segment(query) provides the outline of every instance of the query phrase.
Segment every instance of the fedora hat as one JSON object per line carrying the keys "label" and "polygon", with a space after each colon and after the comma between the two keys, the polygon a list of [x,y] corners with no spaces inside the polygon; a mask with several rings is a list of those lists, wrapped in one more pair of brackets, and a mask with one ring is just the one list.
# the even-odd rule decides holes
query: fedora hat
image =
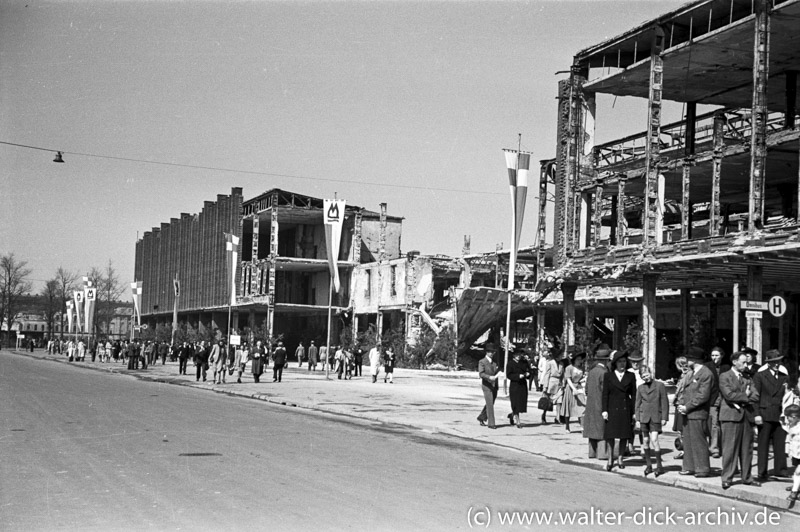
{"label": "fedora hat", "polygon": [[602,360],[609,359],[612,351],[609,349],[598,349],[595,354],[594,358],[598,360]]}
{"label": "fedora hat", "polygon": [[704,361],[706,357],[704,350],[695,346],[691,346],[687,351],[685,357],[690,360],[700,361]]}
{"label": "fedora hat", "polygon": [[764,355],[764,362],[766,363],[771,362],[775,362],[780,361],[783,357],[777,349],[771,349],[766,351]]}
{"label": "fedora hat", "polygon": [[634,349],[628,356],[629,361],[634,361],[636,362],[645,360],[641,353],[638,349]]}

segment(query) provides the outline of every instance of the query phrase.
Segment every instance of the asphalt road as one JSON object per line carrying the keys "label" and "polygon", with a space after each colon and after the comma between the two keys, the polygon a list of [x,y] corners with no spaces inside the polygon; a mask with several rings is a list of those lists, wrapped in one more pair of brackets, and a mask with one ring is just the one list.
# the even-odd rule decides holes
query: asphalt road
{"label": "asphalt road", "polygon": [[[0,351],[0,530],[448,530],[477,528],[495,530],[537,529],[626,530],[642,528],[639,523],[670,523],[673,529],[717,529],[727,521],[726,530],[754,529],[750,525],[764,519],[773,522],[755,529],[800,530],[800,518],[780,511],[565,464],[490,445],[355,419],[319,414],[175,385],[154,383],[11,354]],[[534,512],[515,517],[534,520],[528,525],[502,523],[505,511]],[[702,512],[700,527],[690,524],[695,517],[685,512]],[[583,525],[569,526],[560,521],[571,517]],[[549,517],[552,524],[536,523]]]}

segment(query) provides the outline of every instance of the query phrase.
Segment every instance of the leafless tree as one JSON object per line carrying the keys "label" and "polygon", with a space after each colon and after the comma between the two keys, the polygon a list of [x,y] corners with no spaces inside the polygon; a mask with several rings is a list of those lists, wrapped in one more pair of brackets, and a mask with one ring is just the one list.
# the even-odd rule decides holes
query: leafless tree
{"label": "leafless tree", "polygon": [[17,260],[12,252],[0,257],[0,323],[7,322],[9,338],[14,323],[19,313],[19,306],[20,298],[31,290],[32,285],[28,278],[31,272],[31,269],[26,268],[27,262]]}
{"label": "leafless tree", "polygon": [[56,314],[63,311],[63,302],[59,299],[58,280],[55,278],[47,281],[45,285],[40,292],[42,309],[46,322],[49,339],[53,340],[55,331],[55,320]]}
{"label": "leafless tree", "polygon": [[120,282],[116,269],[113,266],[113,261],[109,260],[108,264],[104,270],[94,267],[91,270],[88,276],[97,289],[95,332],[103,332],[107,335],[110,334],[110,328],[120,297],[124,291],[124,287]]}
{"label": "leafless tree", "polygon": [[64,330],[65,306],[66,302],[72,299],[72,293],[77,287],[78,274],[64,269],[63,267],[59,267],[56,273],[55,279],[57,284],[57,292],[61,308],[60,322],[62,334]]}

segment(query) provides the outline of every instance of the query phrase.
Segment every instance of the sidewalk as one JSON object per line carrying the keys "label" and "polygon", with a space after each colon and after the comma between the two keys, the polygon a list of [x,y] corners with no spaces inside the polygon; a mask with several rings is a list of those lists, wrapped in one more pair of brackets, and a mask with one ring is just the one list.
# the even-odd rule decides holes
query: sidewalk
{"label": "sidewalk", "polygon": [[[495,407],[498,429],[490,430],[479,425],[476,418],[483,405],[483,397],[476,372],[449,372],[395,369],[394,384],[384,383],[382,373],[377,383],[372,383],[366,366],[365,376],[347,380],[338,380],[334,372],[327,381],[324,371],[308,372],[306,368],[299,369],[296,362],[289,363],[281,383],[273,383],[271,366],[256,385],[248,372],[243,375],[241,384],[236,384],[236,375],[226,377],[229,383],[214,385],[210,371],[207,382],[196,382],[194,367],[190,360],[186,376],[178,375],[178,362],[168,362],[162,366],[160,361],[144,370],[128,371],[122,363],[70,362],[62,355],[49,355],[41,348],[33,353],[12,351],[13,353],[101,371],[131,375],[144,380],[176,384],[262,400],[276,404],[412,427],[428,432],[445,434],[514,449],[553,460],[594,469],[605,473],[605,461],[587,459],[587,441],[581,437],[579,424],[572,423],[570,434],[562,425],[552,424],[553,414],[548,414],[549,425],[540,425],[541,412],[535,408],[540,394],[532,392],[529,398],[529,412],[522,415],[523,429],[507,425],[508,401],[501,388]],[[728,490],[722,490],[719,474],[721,459],[711,459],[712,471],[716,476],[702,479],[678,476],[682,461],[675,459],[674,432],[665,432],[661,437],[663,460],[667,473],[656,479],[651,475],[649,481],[720,495],[726,498],[784,509],[788,506],[785,488],[791,485],[791,479],[774,479],[758,488],[735,484]],[[644,459],[638,456],[627,458],[625,470],[614,469],[614,473],[643,479]],[[791,512],[800,514],[800,505],[796,504]]]}

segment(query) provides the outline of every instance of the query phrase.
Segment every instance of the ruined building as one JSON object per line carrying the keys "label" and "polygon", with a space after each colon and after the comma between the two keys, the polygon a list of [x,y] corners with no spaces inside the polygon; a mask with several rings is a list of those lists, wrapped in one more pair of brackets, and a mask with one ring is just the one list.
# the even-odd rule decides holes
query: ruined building
{"label": "ruined building", "polygon": [[[748,344],[761,352],[774,347],[796,358],[800,285],[800,221],[798,217],[800,154],[797,103],[797,80],[800,69],[800,0],[702,0],[684,6],[575,54],[568,78],[559,83],[557,158],[544,163],[542,176],[554,170],[556,189],[554,268],[539,272],[537,290],[543,295],[557,288],[566,345],[574,344],[576,298],[590,324],[600,315],[612,316],[632,294],[641,322],[641,347],[650,365],[656,364],[657,331],[668,328],[677,334],[676,347],[693,343],[690,318],[701,307],[715,341],[725,341],[729,350]],[[640,98],[647,106],[641,117],[642,132],[601,144],[595,144],[596,125],[619,119],[611,108],[607,117],[596,112],[600,95]],[[681,120],[671,123],[662,122],[662,106],[674,101],[683,110]],[[662,302],[675,313],[669,324],[660,316]],[[612,337],[619,343],[625,331],[616,330]]]}

